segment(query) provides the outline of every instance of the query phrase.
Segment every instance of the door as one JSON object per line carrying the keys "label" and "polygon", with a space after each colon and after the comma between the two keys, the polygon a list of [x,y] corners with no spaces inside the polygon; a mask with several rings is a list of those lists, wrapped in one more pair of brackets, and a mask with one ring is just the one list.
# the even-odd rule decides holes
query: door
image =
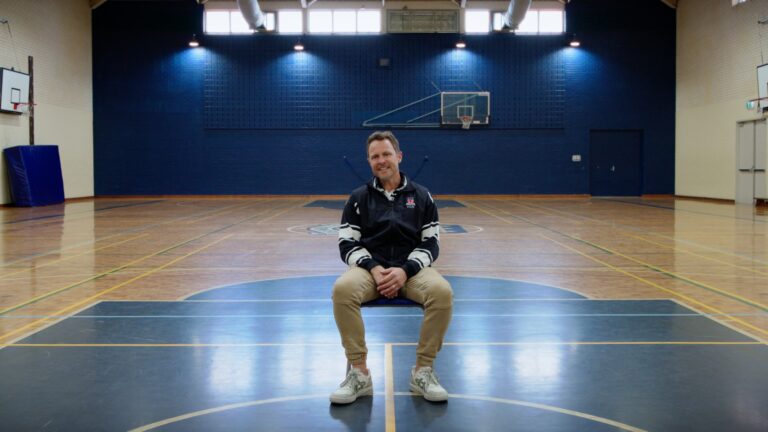
{"label": "door", "polygon": [[642,130],[591,130],[590,135],[590,194],[594,196],[640,196],[642,192]]}
{"label": "door", "polygon": [[740,122],[737,127],[736,168],[736,203],[753,204],[755,198],[762,198],[766,196],[765,166],[766,160],[766,123],[764,119],[755,121]]}

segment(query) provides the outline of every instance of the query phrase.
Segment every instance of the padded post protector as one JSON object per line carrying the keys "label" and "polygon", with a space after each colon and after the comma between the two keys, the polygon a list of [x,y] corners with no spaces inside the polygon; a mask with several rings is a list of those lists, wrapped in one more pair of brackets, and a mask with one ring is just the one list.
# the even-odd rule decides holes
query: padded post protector
{"label": "padded post protector", "polygon": [[3,151],[6,160],[11,197],[14,204],[18,206],[37,206],[61,203],[64,199],[63,180],[58,145],[35,145],[33,146],[18,146],[7,148]]}

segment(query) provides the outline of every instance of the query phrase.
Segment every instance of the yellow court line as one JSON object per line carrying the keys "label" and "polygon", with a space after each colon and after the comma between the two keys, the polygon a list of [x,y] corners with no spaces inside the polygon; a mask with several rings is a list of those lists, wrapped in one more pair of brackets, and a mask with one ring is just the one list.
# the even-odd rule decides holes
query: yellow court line
{"label": "yellow court line", "polygon": [[[768,275],[768,272],[764,272],[746,267],[737,265],[714,258],[704,256],[688,250],[679,248],[675,246],[667,246],[642,237],[626,233],[628,231],[626,228],[618,227],[612,224],[592,218],[559,210],[549,208],[531,204],[511,203],[525,208],[536,210],[545,213],[557,213],[562,214],[572,220],[577,218],[591,222],[608,225],[612,228],[620,231],[624,231],[623,235],[676,251],[688,254],[744,270],[761,274]],[[656,233],[650,233],[656,236],[668,239],[672,241],[677,241],[674,237]],[[508,213],[504,210],[491,207],[495,210]],[[728,254],[724,252],[715,250],[717,253]],[[749,259],[743,257],[735,256],[741,259]]]}
{"label": "yellow court line", "polygon": [[[338,347],[338,343],[193,343],[159,343],[155,344],[147,343],[126,344],[114,343],[4,343],[0,347],[51,348],[243,348],[266,347]],[[480,346],[651,346],[655,345],[664,346],[749,346],[768,345],[768,342],[750,341],[563,341],[557,342],[444,342],[443,346],[473,347]],[[385,369],[392,367],[391,346],[417,346],[418,342],[394,342],[392,343],[367,343],[368,346],[385,346]],[[385,370],[386,379],[384,385],[394,387],[394,374]],[[386,356],[387,347],[389,347],[389,360]],[[389,397],[389,393],[385,394]]]}
{"label": "yellow court line", "polygon": [[60,292],[65,291],[79,285],[119,271],[137,263],[153,257],[179,246],[209,235],[209,232],[190,239],[180,242],[156,252],[129,262],[123,265],[88,277],[56,290],[45,293],[23,302],[0,310],[0,315],[1,315],[24,306],[54,295]]}
{"label": "yellow court line", "polygon": [[690,251],[683,249],[679,249],[678,247],[665,245],[642,237],[628,234],[624,234],[630,237],[656,245],[662,247],[689,254],[703,259],[720,263],[724,265],[759,274],[764,275],[768,275],[768,272],[757,270],[747,267],[730,263],[720,260],[716,258],[709,257]]}
{"label": "yellow court line", "polygon": [[[607,252],[634,262],[653,270],[676,278],[698,287],[707,289],[716,292],[733,299],[737,299],[742,302],[751,306],[768,310],[768,306],[756,301],[710,285],[681,275],[676,273],[634,258],[611,249],[602,245],[574,236],[563,233],[553,229],[548,229],[572,240],[579,241]],[[513,223],[480,207],[474,205],[473,207],[511,225]],[[562,245],[563,244],[541,234],[538,235]],[[601,263],[607,266],[607,263],[594,259],[593,260]],[[508,212],[491,207],[492,209],[506,213]],[[532,223],[521,217],[515,216],[526,222]],[[589,256],[577,251],[581,255],[589,257]],[[612,268],[618,271],[616,267],[610,266]]]}
{"label": "yellow court line", "polygon": [[[697,280],[683,276],[679,274],[629,256],[599,244],[574,236],[574,239],[596,246],[613,254],[619,256],[647,267],[655,271],[666,273],[689,283],[702,286],[719,293],[730,297],[737,298],[746,303],[768,309],[768,305],[764,305],[757,301],[749,299],[724,289],[718,288]],[[652,244],[688,254],[701,258],[723,264],[727,266],[733,267],[760,274],[768,275],[768,273],[733,264],[714,258],[707,257],[684,249],[680,249],[674,246],[668,246],[637,236],[628,234],[624,234],[625,236],[638,239]]]}
{"label": "yellow court line", "polygon": [[[555,240],[542,234],[537,234],[542,237],[577,253],[578,254],[612,269],[618,272],[667,292],[691,302],[699,305],[709,310],[721,315],[726,315],[721,311],[693,298],[669,289],[611,265],[608,263],[586,254],[576,249]],[[732,321],[737,322],[746,327],[768,335],[768,331],[750,324],[742,320],[732,317]],[[513,223],[502,217],[494,214],[476,205],[466,204],[472,207],[504,222],[511,225]],[[606,248],[602,248],[608,251],[610,251]],[[579,239],[574,239],[577,240],[584,241]]]}
{"label": "yellow court line", "polygon": [[[181,242],[157,252],[150,254],[119,267],[114,268],[71,284],[57,290],[52,291],[27,300],[21,303],[0,310],[0,315],[4,314],[17,309],[67,290],[81,284],[124,269],[134,264],[155,256],[182,245],[196,240],[211,234],[211,232],[208,232]],[[222,229],[226,229],[242,222],[262,215],[269,212],[271,207],[254,215],[241,220]],[[283,213],[293,206],[290,206],[282,211],[263,220],[270,219],[278,215]]]}
{"label": "yellow court line", "polygon": [[[158,271],[212,246],[232,236],[234,234],[228,234],[219,239],[205,245],[189,253],[179,257],[161,266],[157,267],[138,276],[116,285],[110,288],[103,290],[96,294],[53,313],[54,316],[62,315],[67,311],[75,308],[81,305],[85,304],[119,288],[135,281]],[[44,318],[38,320],[0,336],[0,340],[4,339],[11,335],[18,333],[26,329],[48,320],[48,318]]]}
{"label": "yellow court line", "polygon": [[[618,272],[647,284],[693,303],[699,305],[708,310],[713,311],[717,314],[725,315],[725,313],[715,308],[693,298],[662,286],[653,282],[635,275],[629,272],[616,267],[608,263],[596,258],[582,252],[565,244],[541,234],[538,234],[542,237],[560,245],[563,247],[573,251],[584,257],[602,264]],[[740,324],[764,334],[768,335],[768,331],[757,327],[735,317],[731,317],[732,321],[738,322]]]}
{"label": "yellow court line", "polygon": [[[201,268],[202,267],[180,267],[167,270],[167,272],[201,272],[214,270],[229,271],[249,271],[269,269],[274,269],[274,265],[256,265],[249,266]],[[542,267],[532,266],[520,266],[508,265],[505,269],[537,270],[543,271],[556,270],[574,272],[588,272],[595,273],[604,272],[609,270],[599,266],[589,267],[549,266]],[[339,266],[335,264],[319,265],[308,267],[302,267],[303,269],[316,271],[333,270],[338,271]],[[467,265],[438,265],[439,270],[461,270],[469,268]],[[470,270],[479,271],[497,271],[499,267],[491,266],[472,266]],[[238,239],[245,239],[244,237],[238,236]]]}
{"label": "yellow court line", "polygon": [[[149,274],[162,270],[168,266],[223,240],[230,237],[235,234],[230,234],[222,238],[209,244],[186,255],[180,257],[162,266],[156,268],[152,270],[116,286],[101,292],[83,301],[54,313],[53,315],[60,315],[65,311],[75,307],[79,304],[100,296],[131,282],[139,279]],[[48,318],[43,318],[20,328],[0,336],[0,340],[17,333],[46,320]],[[200,238],[212,234],[209,232],[165,249],[161,251],[138,260],[137,262],[171,249],[179,245],[191,242]],[[296,207],[292,205],[288,205],[282,210],[273,215],[261,220],[257,224],[278,216]],[[272,209],[268,209],[255,215],[234,223],[222,229],[226,229],[250,219],[268,212]],[[307,201],[301,200],[300,204]],[[50,293],[46,295],[52,295],[56,293]],[[125,267],[131,264],[130,263],[124,266]],[[0,314],[4,313],[0,310]],[[13,308],[5,310],[12,310]]]}
{"label": "yellow court line", "polygon": [[204,217],[183,222],[186,224],[191,224],[200,222],[214,216],[219,216],[223,213],[231,211],[238,211],[246,208],[254,204],[258,204],[267,203],[272,199],[260,199],[255,202],[248,202],[244,204],[236,205],[215,210],[210,213]]}
{"label": "yellow court line", "polygon": [[45,267],[53,264],[58,263],[77,257],[104,249],[112,247],[117,245],[135,240],[139,238],[148,236],[148,234],[142,234],[137,236],[124,240],[103,246],[101,247],[63,258],[61,258],[38,265],[13,272],[0,275],[0,280],[19,273],[27,272]]}
{"label": "yellow court line", "polygon": [[[267,221],[283,214],[290,210],[292,210],[297,208],[299,208],[292,204],[290,204],[284,208],[280,211],[269,217],[259,220],[255,225],[259,225]],[[303,199],[299,200],[299,206],[300,206],[309,202],[310,201],[306,199]]]}
{"label": "yellow court line", "polygon": [[[768,338],[756,338],[755,335],[749,333],[743,329],[731,324],[726,319],[729,317],[718,317],[710,315],[708,317],[712,320],[722,325],[747,337],[751,338],[755,338],[760,341],[768,345]],[[668,301],[671,301],[680,306],[693,311],[704,316],[706,314],[693,305],[684,303],[678,299],[672,298],[667,298]]]}
{"label": "yellow court line", "polygon": [[[182,220],[196,217],[200,214],[204,215],[211,212],[206,211],[198,213],[180,217],[151,225],[147,225],[114,234],[87,243],[91,244],[124,234],[127,232],[139,231],[157,227]],[[82,244],[75,245],[50,251],[42,254],[25,258],[9,263],[1,263],[0,268],[5,268],[12,265],[27,261],[41,258],[55,253],[64,251],[82,246]],[[235,205],[224,208],[228,209],[239,205]],[[216,208],[213,212],[221,210]]]}
{"label": "yellow court line", "polygon": [[[509,399],[478,395],[458,394],[448,394],[449,398],[473,400],[514,405],[537,409],[580,418],[594,422],[610,425],[624,431],[635,432],[645,432],[644,430],[613,420],[581,412],[548,405],[518,400]],[[304,395],[272,398],[231,404],[193,412],[155,422],[138,428],[132,429],[128,432],[146,432],[160,427],[194,418],[226,411],[248,407],[277,403],[326,398],[328,396],[321,394]],[[398,396],[415,397],[414,393],[398,392],[392,396]]]}
{"label": "yellow court line", "polygon": [[385,344],[385,399],[386,424],[385,428],[386,432],[396,432],[395,404],[394,399],[394,382],[393,361],[392,344]]}
{"label": "yellow court line", "polygon": [[576,237],[573,237],[573,239],[584,242],[588,244],[596,246],[615,255],[642,265],[651,269],[674,277],[694,285],[699,285],[729,297],[736,298],[750,305],[759,307],[768,310],[768,306],[759,302],[742,296],[723,289],[718,288],[702,282],[683,276],[679,274],[629,256],[593,242]]}

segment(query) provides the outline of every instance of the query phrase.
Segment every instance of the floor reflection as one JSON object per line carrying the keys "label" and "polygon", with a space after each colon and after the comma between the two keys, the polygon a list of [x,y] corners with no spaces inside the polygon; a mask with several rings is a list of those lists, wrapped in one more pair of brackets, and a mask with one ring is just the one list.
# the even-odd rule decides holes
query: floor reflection
{"label": "floor reflection", "polygon": [[329,404],[329,413],[331,417],[345,426],[347,431],[367,431],[371,423],[371,416],[373,404],[373,397],[363,397],[358,399],[355,403],[345,405]]}

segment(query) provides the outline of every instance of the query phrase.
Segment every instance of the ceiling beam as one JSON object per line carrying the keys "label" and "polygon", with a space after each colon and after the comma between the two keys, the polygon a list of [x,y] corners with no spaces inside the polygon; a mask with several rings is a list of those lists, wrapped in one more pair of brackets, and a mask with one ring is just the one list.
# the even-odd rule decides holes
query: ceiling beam
{"label": "ceiling beam", "polygon": [[678,0],[661,0],[663,3],[670,7],[674,9],[676,9],[678,4]]}
{"label": "ceiling beam", "polygon": [[107,1],[108,0],[89,0],[89,2],[91,9],[95,9],[97,8]]}

